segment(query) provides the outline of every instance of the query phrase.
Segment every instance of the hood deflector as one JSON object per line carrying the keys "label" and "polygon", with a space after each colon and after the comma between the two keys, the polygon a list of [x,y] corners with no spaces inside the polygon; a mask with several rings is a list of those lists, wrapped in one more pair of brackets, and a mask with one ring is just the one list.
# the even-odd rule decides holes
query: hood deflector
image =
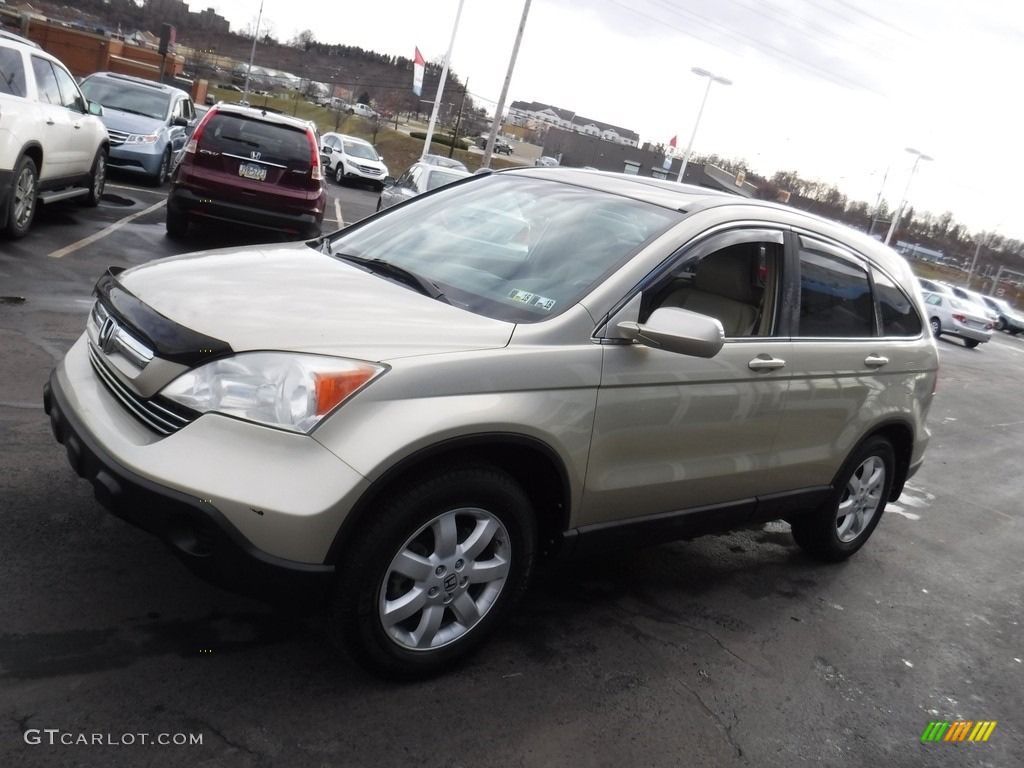
{"label": "hood deflector", "polygon": [[232,355],[234,351],[228,343],[190,329],[177,323],[152,309],[124,287],[117,278],[124,268],[110,267],[97,282],[93,292],[115,318],[136,337],[152,349],[157,357],[187,366],[192,367],[216,358]]}

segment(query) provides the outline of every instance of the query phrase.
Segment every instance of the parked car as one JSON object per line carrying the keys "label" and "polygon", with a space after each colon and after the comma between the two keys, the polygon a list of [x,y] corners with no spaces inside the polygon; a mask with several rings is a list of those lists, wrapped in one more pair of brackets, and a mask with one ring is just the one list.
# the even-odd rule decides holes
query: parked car
{"label": "parked car", "polygon": [[983,300],[988,307],[996,313],[997,317],[995,329],[1001,331],[1005,331],[1015,336],[1024,331],[1024,314],[1015,309],[1005,300],[997,297],[981,295]]}
{"label": "parked car", "polygon": [[814,558],[837,562],[859,551],[924,458],[939,356],[909,266],[896,252],[853,230],[792,208],[656,179],[531,167],[471,176],[310,243],[249,246],[164,258],[101,276],[85,332],[52,373],[44,395],[45,410],[76,471],[95,485],[98,501],[164,540],[183,561],[209,580],[271,600],[324,605],[331,636],[363,665],[382,675],[411,678],[442,671],[474,650],[508,617],[539,564],[555,559],[672,539],[780,518],[789,521],[796,543]]}
{"label": "parked car", "polygon": [[993,327],[997,326],[998,320],[998,313],[987,304],[983,295],[970,289],[960,286],[950,286],[950,289],[955,296],[971,303],[981,310],[985,317],[992,323]]}
{"label": "parked car", "polygon": [[557,158],[550,156],[540,156],[535,160],[534,165],[540,167],[555,167],[559,165],[559,162]]}
{"label": "parked car", "polygon": [[470,175],[468,171],[421,161],[414,164],[392,183],[385,186],[379,198],[377,206],[378,211],[392,206],[421,194],[466,177]]}
{"label": "parked car", "polygon": [[993,331],[993,324],[986,315],[986,311],[969,301],[952,295],[937,293],[925,292],[923,297],[933,335],[937,338],[943,334],[952,335],[962,339],[967,348],[974,348],[990,339]]}
{"label": "parked car", "polygon": [[939,281],[916,276],[916,280],[921,290],[936,293],[952,295],[952,289],[949,284]]}
{"label": "parked car", "polygon": [[388,172],[387,167],[373,145],[369,142],[354,136],[329,132],[321,136],[321,150],[328,159],[327,174],[335,179],[340,184],[352,181],[367,183],[377,191],[382,191]]}
{"label": "parked car", "polygon": [[191,223],[198,221],[226,221],[275,231],[291,237],[312,238],[320,234],[327,198],[326,185],[315,126],[301,119],[261,109],[219,102],[211,108],[196,127],[174,172],[167,202],[166,226],[169,237],[184,237]]}
{"label": "parked car", "polygon": [[102,118],[110,137],[109,166],[114,169],[144,176],[152,185],[161,186],[169,179],[176,155],[183,149],[197,120],[196,108],[189,94],[179,88],[133,76],[110,72],[97,72],[81,81],[81,89],[87,98],[102,105],[104,109]]}
{"label": "parked car", "polygon": [[101,118],[103,111],[100,105],[87,100],[71,74],[59,59],[43,51],[35,42],[6,31],[0,38],[0,231],[12,238],[20,238],[28,233],[39,204],[74,198],[89,206],[98,205],[105,187],[109,136]]}
{"label": "parked car", "polygon": [[500,137],[497,137],[493,147],[493,152],[497,154],[502,154],[509,155],[513,154],[513,146],[506,140]]}
{"label": "parked car", "polygon": [[443,155],[431,154],[426,154],[420,157],[419,162],[434,165],[455,169],[462,171],[469,172],[465,164],[458,160]]}
{"label": "parked car", "polygon": [[372,119],[377,117],[377,112],[367,105],[362,103],[357,102],[351,104],[346,111],[359,116]]}

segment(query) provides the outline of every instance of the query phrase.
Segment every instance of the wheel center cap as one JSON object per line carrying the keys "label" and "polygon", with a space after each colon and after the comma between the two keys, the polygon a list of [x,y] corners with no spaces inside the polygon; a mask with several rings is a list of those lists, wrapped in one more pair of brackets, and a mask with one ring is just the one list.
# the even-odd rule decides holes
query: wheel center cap
{"label": "wheel center cap", "polygon": [[454,592],[458,585],[458,577],[456,573],[452,572],[446,575],[443,580],[442,585],[445,591],[448,593]]}

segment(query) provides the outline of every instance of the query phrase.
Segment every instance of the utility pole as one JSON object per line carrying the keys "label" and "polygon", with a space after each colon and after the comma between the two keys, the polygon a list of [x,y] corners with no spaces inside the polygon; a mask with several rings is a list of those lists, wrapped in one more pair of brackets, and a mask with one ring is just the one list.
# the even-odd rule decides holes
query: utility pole
{"label": "utility pole", "polygon": [[495,116],[484,152],[484,157],[481,168],[489,168],[491,158],[493,154],[493,148],[502,119],[504,107],[522,37],[524,32],[530,6],[532,0],[525,0],[522,16],[513,48],[506,76],[495,112]]}
{"label": "utility pole", "polygon": [[452,158],[455,144],[458,140],[458,136],[466,98],[468,90],[468,84],[469,80],[468,77],[463,90],[463,96],[460,104],[460,108],[457,117],[452,140],[449,150],[448,157]]}

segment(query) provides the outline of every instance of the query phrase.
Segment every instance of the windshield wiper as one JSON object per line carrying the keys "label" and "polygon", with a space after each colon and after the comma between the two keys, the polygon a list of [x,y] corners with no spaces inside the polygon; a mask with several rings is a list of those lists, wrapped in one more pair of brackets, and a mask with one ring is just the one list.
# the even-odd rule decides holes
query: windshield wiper
{"label": "windshield wiper", "polygon": [[335,254],[340,258],[359,265],[372,272],[393,278],[417,290],[433,299],[442,301],[448,304],[452,304],[440,289],[437,284],[425,277],[398,265],[379,258],[372,259],[353,255],[341,254]]}

